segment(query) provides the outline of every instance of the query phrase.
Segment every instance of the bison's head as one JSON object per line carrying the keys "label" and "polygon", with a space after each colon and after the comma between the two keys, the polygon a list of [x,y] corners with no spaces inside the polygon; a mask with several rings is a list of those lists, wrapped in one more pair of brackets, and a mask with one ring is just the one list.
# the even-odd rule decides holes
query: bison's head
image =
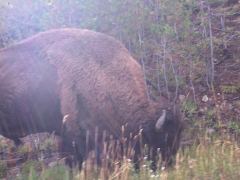
{"label": "bison's head", "polygon": [[159,149],[161,153],[164,166],[169,166],[173,164],[175,155],[176,155],[178,149],[180,144],[180,141],[181,133],[183,129],[183,122],[182,122],[180,113],[173,112],[172,110],[166,110],[164,109],[159,119],[156,121],[149,124],[144,125],[143,130],[143,137],[145,141],[149,146],[156,153],[157,149]]}

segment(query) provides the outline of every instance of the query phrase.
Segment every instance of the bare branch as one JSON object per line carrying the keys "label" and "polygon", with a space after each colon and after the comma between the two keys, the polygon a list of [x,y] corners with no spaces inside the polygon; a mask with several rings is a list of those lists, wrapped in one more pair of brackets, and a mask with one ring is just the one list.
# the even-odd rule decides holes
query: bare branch
{"label": "bare branch", "polygon": [[162,38],[163,52],[163,66],[162,64],[163,68],[164,77],[166,88],[168,99],[170,99],[170,95],[168,87],[168,82],[166,70],[166,41],[165,37]]}
{"label": "bare branch", "polygon": [[143,54],[142,54],[140,59],[141,61],[142,67],[144,78],[145,85],[146,87],[146,91],[148,99],[150,99],[149,91],[148,88],[146,74],[145,66],[144,57],[145,51],[142,41],[143,43],[142,37],[142,35],[139,29],[138,36],[139,44],[143,52]]}
{"label": "bare branch", "polygon": [[210,83],[213,84],[214,80],[214,72],[215,68],[214,63],[214,56],[213,58],[214,54],[213,40],[212,29],[211,14],[211,10],[209,5],[208,8],[208,20],[209,28],[210,48],[210,62],[211,66],[210,70],[209,74],[210,72]]}
{"label": "bare branch", "polygon": [[179,83],[177,74],[174,66],[172,56],[170,56],[170,60],[171,66],[174,76],[176,84],[175,93],[174,101],[175,103],[178,97]]}

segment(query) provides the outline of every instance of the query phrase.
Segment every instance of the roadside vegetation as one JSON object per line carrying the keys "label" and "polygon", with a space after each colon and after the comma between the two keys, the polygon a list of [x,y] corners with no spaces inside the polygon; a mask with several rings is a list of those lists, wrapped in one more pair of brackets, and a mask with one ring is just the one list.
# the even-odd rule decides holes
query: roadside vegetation
{"label": "roadside vegetation", "polygon": [[8,176],[9,179],[29,180],[35,180],[39,179],[48,180],[55,180],[85,179],[89,180],[98,179],[105,179],[124,180],[128,179],[132,180],[160,179],[178,180],[197,179],[238,179],[240,172],[240,148],[237,142],[230,138],[231,137],[213,135],[209,136],[207,133],[202,136],[198,137],[194,143],[181,149],[177,155],[175,168],[169,169],[165,169],[159,166],[156,172],[153,172],[150,167],[150,163],[145,158],[141,163],[140,170],[136,172],[130,159],[125,158],[120,162],[118,161],[112,162],[112,168],[110,169],[105,166],[98,167],[91,157],[84,163],[82,172],[76,169],[71,170],[60,161],[56,161],[55,163],[46,164],[46,160],[39,161],[38,159],[33,160],[29,158],[27,161],[20,165],[18,171],[14,173],[14,170],[9,171],[5,160],[0,160],[0,177],[2,178]]}

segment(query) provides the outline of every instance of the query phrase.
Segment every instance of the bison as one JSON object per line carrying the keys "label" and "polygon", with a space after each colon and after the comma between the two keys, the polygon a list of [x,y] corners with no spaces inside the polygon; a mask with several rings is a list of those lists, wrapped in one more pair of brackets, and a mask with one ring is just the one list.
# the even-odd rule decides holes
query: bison
{"label": "bison", "polygon": [[[163,161],[170,165],[179,147],[180,137],[182,129],[182,120],[178,109],[174,110],[168,101],[162,97],[160,101],[156,102],[148,98],[142,70],[138,62],[131,56],[126,48],[117,40],[104,34],[88,30],[67,28],[52,30],[40,33],[9,47],[0,50],[0,134],[13,140],[16,144],[20,144],[20,138],[32,133],[45,132],[53,132],[63,138],[61,152],[71,154],[80,164],[87,156],[87,151],[96,148],[101,152],[101,141],[96,141],[96,128],[100,138],[104,131],[118,141],[122,135],[122,127],[125,126],[125,136],[136,135],[141,129],[142,143],[146,144],[155,152],[160,149]],[[140,152],[140,143],[134,143],[135,154],[134,158],[136,162]],[[90,147],[86,148],[86,139]]]}

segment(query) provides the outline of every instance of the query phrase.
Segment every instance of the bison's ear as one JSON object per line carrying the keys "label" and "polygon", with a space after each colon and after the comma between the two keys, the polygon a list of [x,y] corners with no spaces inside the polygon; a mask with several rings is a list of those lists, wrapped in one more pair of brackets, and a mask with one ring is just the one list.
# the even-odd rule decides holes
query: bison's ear
{"label": "bison's ear", "polygon": [[158,131],[161,129],[164,124],[166,120],[166,112],[165,108],[162,112],[162,114],[158,120],[157,121],[155,125],[155,129]]}

